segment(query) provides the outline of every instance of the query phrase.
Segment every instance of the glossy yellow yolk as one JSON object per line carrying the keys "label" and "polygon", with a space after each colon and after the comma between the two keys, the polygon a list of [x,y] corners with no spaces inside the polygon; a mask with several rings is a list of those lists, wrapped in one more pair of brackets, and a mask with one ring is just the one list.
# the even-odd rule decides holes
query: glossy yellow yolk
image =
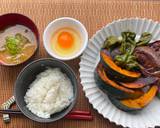
{"label": "glossy yellow yolk", "polygon": [[61,47],[67,49],[65,48],[69,48],[73,46],[74,40],[72,35],[68,32],[61,32],[58,37],[58,42],[60,46]]}
{"label": "glossy yellow yolk", "polygon": [[51,47],[54,53],[59,56],[64,57],[71,57],[75,55],[80,49],[82,46],[82,40],[80,34],[75,30],[71,28],[65,27],[67,28],[63,28],[59,29],[53,33],[53,36],[51,38]]}

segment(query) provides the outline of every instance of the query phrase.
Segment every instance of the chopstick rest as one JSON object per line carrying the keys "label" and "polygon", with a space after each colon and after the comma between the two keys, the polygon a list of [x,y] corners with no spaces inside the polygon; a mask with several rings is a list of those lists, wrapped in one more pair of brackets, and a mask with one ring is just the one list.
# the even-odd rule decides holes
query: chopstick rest
{"label": "chopstick rest", "polygon": [[[11,98],[10,98],[5,102],[1,105],[1,109],[6,110],[10,108],[12,104],[16,103],[15,102],[15,99],[13,95]],[[10,122],[10,118],[9,114],[3,114],[3,119],[4,123],[9,123]]]}

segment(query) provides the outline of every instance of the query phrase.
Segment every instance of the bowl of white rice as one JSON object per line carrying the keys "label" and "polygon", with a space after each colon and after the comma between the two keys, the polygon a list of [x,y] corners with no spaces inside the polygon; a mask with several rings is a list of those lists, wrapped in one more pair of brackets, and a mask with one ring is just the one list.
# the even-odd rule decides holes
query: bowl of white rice
{"label": "bowl of white rice", "polygon": [[72,69],[66,64],[61,61],[49,58],[43,58],[45,59],[40,59],[33,62],[26,66],[19,74],[15,83],[14,95],[16,100],[17,105],[24,115],[30,119],[38,122],[45,123],[53,122],[62,118],[70,112],[74,106],[76,102],[77,94],[77,79]]}

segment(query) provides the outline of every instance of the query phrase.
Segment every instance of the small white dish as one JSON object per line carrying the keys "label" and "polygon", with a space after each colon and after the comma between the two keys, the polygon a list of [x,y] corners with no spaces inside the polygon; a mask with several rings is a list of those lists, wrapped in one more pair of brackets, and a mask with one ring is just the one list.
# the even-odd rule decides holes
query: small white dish
{"label": "small white dish", "polygon": [[[61,17],[63,18],[59,18],[54,20],[48,24],[44,31],[43,36],[43,43],[46,50],[49,55],[57,59],[62,60],[70,60],[75,58],[79,56],[84,51],[87,46],[88,40],[88,33],[84,25],[79,21],[73,18],[67,17]],[[64,57],[58,56],[58,55],[54,53],[53,49],[51,47],[51,38],[54,32],[55,32],[59,29],[64,28],[67,27],[68,27],[73,29],[77,31],[80,35],[82,39],[82,46],[79,51],[75,54],[71,56]]]}

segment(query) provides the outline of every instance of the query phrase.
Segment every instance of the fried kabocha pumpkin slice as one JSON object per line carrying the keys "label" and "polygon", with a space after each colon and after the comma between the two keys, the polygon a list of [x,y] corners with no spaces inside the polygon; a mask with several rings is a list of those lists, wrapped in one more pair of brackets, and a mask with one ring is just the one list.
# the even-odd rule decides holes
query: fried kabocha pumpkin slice
{"label": "fried kabocha pumpkin slice", "polygon": [[113,79],[123,82],[129,82],[134,81],[141,76],[141,73],[132,71],[129,71],[125,69],[123,69],[115,64],[111,57],[110,56],[109,52],[108,51],[103,49],[103,50],[100,51],[101,62],[105,69],[106,69],[106,73]]}
{"label": "fried kabocha pumpkin slice", "polygon": [[142,96],[136,99],[131,99],[119,100],[110,95],[108,96],[111,102],[118,108],[124,111],[128,112],[137,111],[142,109],[146,106],[152,101],[155,96],[158,89],[159,88],[155,85],[151,87],[150,88],[148,92],[147,92]]}
{"label": "fried kabocha pumpkin slice", "polygon": [[114,81],[108,78],[107,74],[106,74],[102,65],[103,64],[99,64],[96,69],[95,74],[95,80],[99,88],[104,92],[108,94],[108,93],[114,97],[118,98],[119,99],[125,99],[129,98],[134,99],[139,97],[143,95],[144,93],[143,91],[139,90],[135,90],[124,87],[118,84]]}

